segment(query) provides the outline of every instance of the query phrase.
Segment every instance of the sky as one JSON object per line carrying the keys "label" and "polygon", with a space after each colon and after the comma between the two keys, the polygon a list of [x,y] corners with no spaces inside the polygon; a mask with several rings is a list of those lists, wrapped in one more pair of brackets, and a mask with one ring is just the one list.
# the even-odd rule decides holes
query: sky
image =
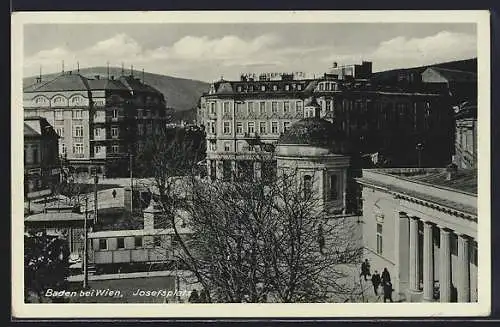
{"label": "sky", "polygon": [[240,73],[279,72],[303,72],[307,74],[320,74],[328,70],[335,61],[341,64],[359,63],[363,60],[372,61],[374,71],[417,66],[477,57],[477,44],[476,25],[471,23],[257,23],[217,24],[213,23],[115,24],[30,24],[24,25],[24,50],[23,71],[24,77],[38,75],[41,66],[43,74],[60,72],[64,61],[65,70],[76,70],[78,61],[80,67],[106,66],[121,67],[122,63],[126,69],[143,70],[149,72],[210,82],[221,78],[238,80]]}

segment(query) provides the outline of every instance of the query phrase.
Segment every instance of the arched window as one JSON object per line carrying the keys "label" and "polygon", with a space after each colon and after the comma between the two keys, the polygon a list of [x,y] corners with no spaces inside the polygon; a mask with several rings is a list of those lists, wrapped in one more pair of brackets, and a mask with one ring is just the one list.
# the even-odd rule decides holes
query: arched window
{"label": "arched window", "polygon": [[312,176],[310,175],[304,175],[303,178],[303,185],[304,197],[306,197],[306,198],[310,196],[312,191]]}

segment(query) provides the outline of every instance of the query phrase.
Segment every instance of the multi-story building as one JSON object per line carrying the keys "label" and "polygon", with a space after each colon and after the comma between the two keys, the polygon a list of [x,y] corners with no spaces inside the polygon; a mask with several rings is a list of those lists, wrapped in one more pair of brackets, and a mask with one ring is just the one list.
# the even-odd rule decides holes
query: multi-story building
{"label": "multi-story building", "polygon": [[420,169],[410,168],[366,169],[357,180],[362,187],[362,221],[364,256],[370,261],[372,270],[382,271],[386,267],[390,273],[392,282],[398,300],[412,302],[431,301],[450,302],[476,302],[478,298],[478,261],[477,170],[455,169],[450,164],[450,168],[430,168]]}
{"label": "multi-story building", "polygon": [[35,117],[24,118],[24,190],[26,198],[31,199],[51,194],[54,186],[59,182],[61,172],[58,151],[58,141],[59,137],[52,127],[44,117]]}
{"label": "multi-story building", "polygon": [[140,151],[146,138],[160,132],[168,118],[164,96],[158,91],[132,75],[126,76],[103,78],[99,76],[88,78],[78,73],[68,71],[51,80],[43,82],[39,78],[36,84],[24,88],[24,117],[41,116],[46,118],[60,136],[59,154],[80,171],[89,172],[96,166],[98,173],[108,176],[126,174],[129,166],[129,157]]}
{"label": "multi-story building", "polygon": [[453,149],[453,112],[448,93],[423,87],[419,90],[409,90],[399,87],[372,83],[369,78],[371,67],[370,63],[364,63],[351,74],[339,74],[337,66],[320,78],[306,79],[290,74],[275,75],[263,74],[259,76],[242,76],[239,81],[220,80],[212,84],[209,91],[201,97],[198,118],[205,127],[207,135],[207,160],[208,174],[213,178],[228,178],[239,165],[256,169],[247,163],[259,150],[270,149],[282,133],[298,120],[315,115],[315,111],[319,108],[320,116],[333,122],[347,137],[357,153],[381,153],[394,165],[416,166],[419,162],[417,144],[423,144],[421,164],[425,166],[443,166],[449,163]]}

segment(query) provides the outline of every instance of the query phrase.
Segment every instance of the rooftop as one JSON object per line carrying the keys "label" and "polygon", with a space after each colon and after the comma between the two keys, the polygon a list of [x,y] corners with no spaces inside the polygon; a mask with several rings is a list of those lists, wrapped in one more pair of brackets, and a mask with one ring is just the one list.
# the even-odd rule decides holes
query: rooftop
{"label": "rooftop", "polygon": [[[72,212],[52,212],[48,213],[41,213],[29,216],[25,218],[25,222],[53,222],[74,221],[83,221],[85,218],[85,216],[81,214]],[[88,220],[94,219],[89,217]]]}

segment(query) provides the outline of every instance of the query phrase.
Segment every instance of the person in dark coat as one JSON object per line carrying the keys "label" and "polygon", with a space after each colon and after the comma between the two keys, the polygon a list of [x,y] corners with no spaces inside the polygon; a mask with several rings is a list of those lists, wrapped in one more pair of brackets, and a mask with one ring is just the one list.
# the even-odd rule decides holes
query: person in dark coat
{"label": "person in dark coat", "polygon": [[384,291],[384,303],[388,300],[391,302],[393,302],[392,295],[393,290],[391,282],[386,282],[383,287]]}
{"label": "person in dark coat", "polygon": [[112,194],[113,198],[116,198],[117,193],[115,189],[113,189]]}
{"label": "person in dark coat", "polygon": [[387,268],[384,268],[383,272],[382,273],[381,278],[382,284],[390,283],[391,281],[391,279],[389,271],[388,272]]}
{"label": "person in dark coat", "polygon": [[379,287],[381,283],[381,279],[380,275],[376,270],[372,276],[371,280],[374,288],[374,293],[377,297],[378,295],[378,287]]}
{"label": "person in dark coat", "polygon": [[361,272],[360,276],[363,276],[365,281],[367,281],[367,276],[370,276],[370,265],[367,258],[361,265]]}
{"label": "person in dark coat", "polygon": [[191,293],[189,299],[187,300],[191,303],[196,303],[200,302],[199,296],[197,291],[195,288]]}

